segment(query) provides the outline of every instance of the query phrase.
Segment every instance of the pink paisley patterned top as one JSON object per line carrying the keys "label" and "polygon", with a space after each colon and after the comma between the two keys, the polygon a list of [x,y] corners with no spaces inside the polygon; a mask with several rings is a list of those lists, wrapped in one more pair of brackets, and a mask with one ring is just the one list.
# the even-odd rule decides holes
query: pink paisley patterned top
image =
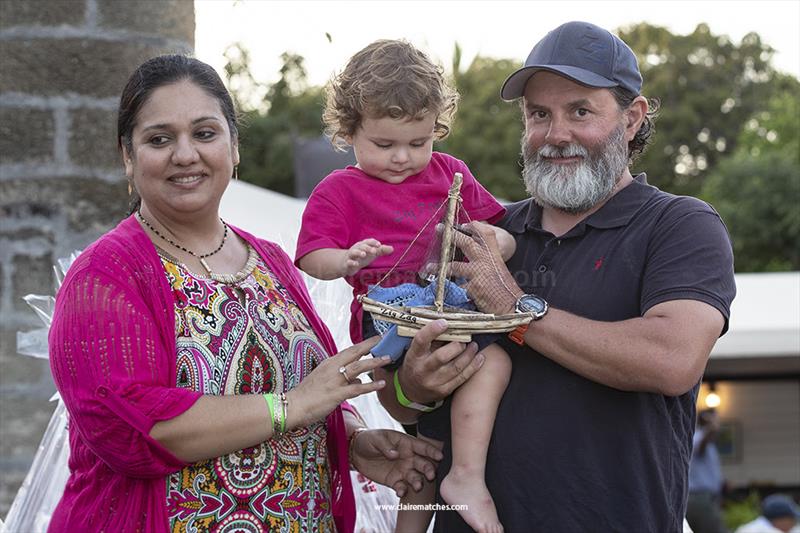
{"label": "pink paisley patterned top", "polygon": [[[49,524],[49,532],[89,531],[166,533],[170,527],[167,501],[167,478],[189,466],[148,436],[155,422],[174,418],[190,408],[203,393],[175,385],[179,375],[176,348],[176,309],[178,294],[172,290],[156,248],[132,215],[92,244],[75,260],[58,292],[49,338],[51,372],[69,413],[70,476]],[[254,249],[273,281],[278,281],[284,290],[272,292],[276,300],[280,294],[295,324],[306,323],[326,355],[337,352],[332,337],[316,313],[302,279],[284,252],[276,244],[257,239],[244,231],[230,227]],[[326,418],[326,451],[315,452],[313,465],[326,452],[329,464],[331,510],[338,533],[352,533],[355,522],[355,506],[347,456],[347,442],[342,410],[348,406],[344,403]],[[296,372],[281,383],[285,388],[301,375]],[[294,337],[282,336],[277,343],[285,347]]]}
{"label": "pink paisley patterned top", "polygon": [[[167,254],[161,253],[164,268],[176,298],[175,321],[177,344],[177,386],[211,395],[247,394],[289,390],[298,384],[326,355],[316,335],[287,290],[252,249],[246,268],[225,283],[196,275]],[[271,439],[255,447],[187,466],[167,477],[167,504],[171,531],[175,533],[188,531],[311,532],[336,531],[331,511],[329,470],[325,443],[327,431],[323,420],[276,439]]]}

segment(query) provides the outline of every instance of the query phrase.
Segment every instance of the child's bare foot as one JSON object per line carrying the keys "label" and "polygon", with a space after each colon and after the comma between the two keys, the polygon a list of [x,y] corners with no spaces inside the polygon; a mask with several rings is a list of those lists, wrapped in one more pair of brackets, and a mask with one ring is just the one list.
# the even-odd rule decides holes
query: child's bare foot
{"label": "child's bare foot", "polygon": [[486,485],[482,474],[469,472],[453,467],[441,483],[440,492],[444,500],[451,505],[462,505],[466,508],[457,510],[467,524],[479,533],[503,533],[503,527],[498,518],[495,505]]}

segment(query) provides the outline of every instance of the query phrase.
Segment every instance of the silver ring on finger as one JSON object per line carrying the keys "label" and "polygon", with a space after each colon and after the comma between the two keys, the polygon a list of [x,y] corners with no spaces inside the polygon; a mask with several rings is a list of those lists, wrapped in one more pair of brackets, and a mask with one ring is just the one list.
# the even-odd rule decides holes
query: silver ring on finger
{"label": "silver ring on finger", "polygon": [[345,366],[341,366],[338,370],[338,371],[344,378],[349,385],[351,381],[351,380],[347,374]]}

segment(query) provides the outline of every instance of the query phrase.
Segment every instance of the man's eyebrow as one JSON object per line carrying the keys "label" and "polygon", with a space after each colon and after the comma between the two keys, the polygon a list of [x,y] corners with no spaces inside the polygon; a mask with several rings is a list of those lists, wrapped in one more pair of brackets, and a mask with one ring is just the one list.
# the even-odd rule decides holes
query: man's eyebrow
{"label": "man's eyebrow", "polygon": [[[570,109],[589,106],[593,102],[586,98],[581,98],[576,100],[568,102],[565,106]],[[524,105],[527,110],[549,110],[549,107],[533,102],[529,102]]]}
{"label": "man's eyebrow", "polygon": [[569,102],[567,105],[571,109],[582,107],[585,107],[591,105],[591,101],[586,98],[582,98],[577,100]]}
{"label": "man's eyebrow", "polygon": [[542,105],[535,102],[526,101],[525,103],[525,107],[527,108],[534,109],[547,109],[546,107]]}

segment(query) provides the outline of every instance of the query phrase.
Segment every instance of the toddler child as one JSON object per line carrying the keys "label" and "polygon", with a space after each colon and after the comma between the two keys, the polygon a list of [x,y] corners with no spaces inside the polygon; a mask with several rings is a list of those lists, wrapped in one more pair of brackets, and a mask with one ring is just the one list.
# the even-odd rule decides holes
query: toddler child
{"label": "toddler child", "polygon": [[[435,236],[435,223],[417,236],[446,197],[455,172],[463,174],[462,207],[470,220],[496,222],[506,210],[477,182],[462,160],[432,150],[433,141],[447,137],[459,95],[446,83],[442,71],[426,55],[405,41],[379,40],[352,56],[344,70],[329,83],[323,121],[334,146],[352,145],[357,164],[331,173],[315,188],[304,211],[296,255],[296,265],[311,276],[327,280],[344,277],[354,290],[350,331],[353,343],[375,334],[372,321],[355,298],[392,271],[380,284],[386,287],[414,281],[424,263],[427,246]],[[485,461],[497,408],[510,376],[511,364],[507,354],[494,343],[483,350],[486,360],[480,370],[454,393],[451,414],[453,463],[439,490],[445,502],[467,506],[460,514],[477,531],[502,532],[493,501],[485,484]],[[398,512],[397,532],[425,531],[433,512]],[[400,501],[405,504],[433,503],[435,486],[428,482],[418,494],[411,491]],[[504,260],[512,256],[516,242],[506,231],[494,228]]]}

